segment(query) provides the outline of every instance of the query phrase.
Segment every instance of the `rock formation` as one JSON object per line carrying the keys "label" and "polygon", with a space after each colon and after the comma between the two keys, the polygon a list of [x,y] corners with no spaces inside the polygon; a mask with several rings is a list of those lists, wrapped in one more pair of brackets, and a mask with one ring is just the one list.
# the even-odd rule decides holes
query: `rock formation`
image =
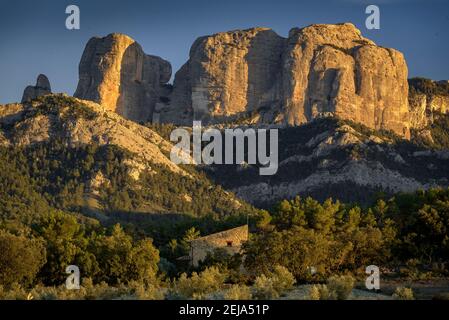
{"label": "rock formation", "polygon": [[90,100],[98,103],[130,120],[146,122],[152,119],[153,110],[159,101],[166,93],[165,85],[171,78],[171,67],[170,63],[156,56],[146,55],[140,45],[128,36],[120,34],[111,34],[103,38],[92,38],[88,43],[84,51],[79,67],[79,83],[74,96],[81,99]]}
{"label": "rock formation", "polygon": [[[32,111],[42,103],[36,101],[25,104],[16,104],[0,105],[0,133],[5,139],[0,145],[12,145],[18,147],[23,147],[37,143],[48,141],[55,138],[63,137],[65,146],[72,148],[93,143],[97,145],[115,145],[134,154],[137,162],[133,164],[126,163],[136,169],[147,163],[158,164],[162,165],[175,173],[188,175],[165,155],[170,153],[172,145],[152,130],[127,119],[109,110],[105,106],[89,101],[80,100],[60,94],[45,97],[42,101],[46,104],[58,103],[53,113],[45,111],[39,114]],[[145,168],[151,171],[151,166],[146,165]]]}
{"label": "rock formation", "polygon": [[373,42],[362,37],[360,31],[353,24],[315,25],[301,29],[292,29],[287,40],[268,29],[260,28],[222,33],[200,38],[192,46],[189,60],[176,75],[170,105],[159,110],[161,122],[172,122],[180,124],[191,123],[193,118],[214,122],[257,115],[257,122],[280,123],[294,125],[305,123],[317,117],[332,115],[360,122],[374,129],[390,129],[405,137],[409,137],[409,125],[407,67],[403,55],[397,51],[376,46]]}
{"label": "rock formation", "polygon": [[[263,28],[256,28],[247,30],[227,32],[197,39],[191,48],[189,60],[176,75],[171,105],[186,114],[191,113],[195,119],[201,119],[206,120],[210,117],[221,119],[257,110],[263,107],[270,106],[279,99],[279,91],[276,87],[281,66],[281,56],[285,43],[284,39],[271,30]],[[174,116],[170,114],[163,117],[163,121],[169,121]]]}
{"label": "rock formation", "polygon": [[44,95],[51,94],[51,88],[50,83],[48,79],[45,75],[41,74],[40,74],[37,79],[36,84],[35,86],[27,86],[24,91],[22,99],[22,103],[24,103],[37,98]]}
{"label": "rock formation", "polygon": [[449,186],[449,167],[447,163],[449,151],[425,149],[418,145],[410,144],[405,148],[393,141],[391,136],[380,131],[361,130],[361,126],[345,121],[338,122],[334,119],[318,119],[318,120],[293,128],[279,130],[279,138],[283,146],[279,151],[279,168],[275,175],[268,177],[260,176],[257,167],[237,165],[230,167],[220,165],[204,166],[206,172],[212,181],[219,181],[224,188],[233,192],[239,197],[259,207],[270,208],[281,200],[295,197],[299,195],[303,197],[311,196],[322,201],[330,197],[339,199],[345,202],[372,203],[376,193],[382,191],[389,195],[399,192],[412,192],[416,190]]}
{"label": "rock formation", "polygon": [[189,60],[176,74],[173,89],[167,84],[171,75],[171,67],[169,63],[157,57],[145,55],[140,45],[126,35],[112,34],[104,38],[92,38],[87,45],[80,64],[80,79],[75,97],[92,100],[129,119],[143,122],[150,121],[190,125],[193,119],[202,120],[207,123],[219,123],[245,121],[252,123],[274,123],[284,125],[299,125],[324,116],[335,116],[364,124],[371,128],[391,130],[408,139],[410,135],[410,121],[414,125],[420,115],[420,109],[409,110],[407,67],[403,55],[394,49],[384,48],[365,38],[354,25],[347,23],[334,25],[314,25],[301,29],[293,28],[286,39],[267,28],[258,28],[225,32],[198,38],[191,47]]}
{"label": "rock formation", "polygon": [[332,114],[344,119],[356,121],[375,129],[389,129],[402,136],[409,137],[407,67],[403,55],[396,50],[379,47],[369,40],[362,37],[360,32],[350,23],[340,25],[315,25],[302,29],[294,29],[290,31],[287,47],[284,54],[283,63],[283,104],[285,121],[289,124],[300,124],[323,115]]}
{"label": "rock formation", "polygon": [[449,81],[434,81],[427,79],[416,78],[410,80],[411,89],[409,94],[410,116],[410,123],[413,128],[421,129],[433,123],[435,113],[445,114],[449,112]]}

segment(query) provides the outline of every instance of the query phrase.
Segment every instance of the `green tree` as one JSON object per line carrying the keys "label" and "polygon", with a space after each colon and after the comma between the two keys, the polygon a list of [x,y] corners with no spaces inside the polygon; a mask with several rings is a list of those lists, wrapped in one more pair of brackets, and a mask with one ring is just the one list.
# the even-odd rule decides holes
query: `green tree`
{"label": "green tree", "polygon": [[151,240],[147,239],[141,240],[135,243],[130,235],[126,234],[122,227],[118,224],[112,227],[111,235],[98,237],[95,242],[95,254],[99,263],[100,273],[99,280],[104,281],[110,284],[125,283],[132,281],[139,281],[148,283],[154,280],[158,270],[159,256],[159,251],[153,245]]}
{"label": "green tree", "polygon": [[21,235],[19,236],[15,235],[0,229],[0,285],[8,287],[15,283],[27,286],[28,285],[32,284],[38,272],[45,262],[46,256],[46,252],[42,240],[30,238]]}
{"label": "green tree", "polygon": [[147,283],[154,281],[158,270],[158,264],[160,260],[159,252],[154,246],[152,240],[147,239],[141,240],[135,244],[130,253],[129,256],[130,279],[135,279],[135,280]]}
{"label": "green tree", "polygon": [[90,261],[90,265],[92,269],[96,269],[96,263],[92,262],[93,256],[86,256],[86,249],[88,244],[88,240],[84,235],[84,231],[80,225],[73,216],[60,212],[55,212],[43,217],[39,224],[35,225],[35,229],[38,235],[45,239],[47,254],[47,261],[39,274],[47,284],[53,284],[60,285],[66,278],[65,270],[68,265],[78,265],[82,271],[84,275],[89,275],[94,271],[86,269],[80,263],[80,261]]}
{"label": "green tree", "polygon": [[190,242],[200,237],[200,231],[196,230],[194,226],[186,231],[181,241],[181,245],[182,251],[184,255],[189,253],[190,251]]}

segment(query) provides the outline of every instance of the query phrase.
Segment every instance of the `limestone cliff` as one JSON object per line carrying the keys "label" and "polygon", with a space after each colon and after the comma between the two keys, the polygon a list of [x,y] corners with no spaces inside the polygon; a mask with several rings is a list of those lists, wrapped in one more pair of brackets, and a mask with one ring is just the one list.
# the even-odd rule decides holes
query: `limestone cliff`
{"label": "limestone cliff", "polygon": [[152,114],[156,105],[164,94],[164,86],[171,78],[171,67],[170,63],[158,57],[145,54],[141,46],[128,36],[120,34],[111,34],[103,38],[92,38],[88,43],[84,51],[79,67],[79,83],[74,96],[81,99],[94,101],[130,120],[145,122],[152,119]]}
{"label": "limestone cliff", "polygon": [[[219,119],[257,110],[262,107],[272,105],[279,97],[279,91],[276,87],[281,65],[280,58],[286,41],[271,30],[262,28],[254,28],[249,30],[220,33],[213,36],[199,38],[193,45],[190,52],[190,59],[187,63],[176,75],[172,100],[173,107],[190,111],[194,114],[194,118],[206,120],[211,117]],[[170,121],[170,117],[166,117],[164,120]]]}
{"label": "limestone cliff", "polygon": [[407,67],[403,55],[397,51],[376,46],[373,42],[362,37],[360,32],[351,24],[339,25],[315,25],[302,29],[294,29],[290,31],[288,43],[283,60],[283,102],[285,121],[290,124],[299,124],[324,115],[332,114],[344,119],[356,121],[375,129],[389,129],[402,136],[409,137]]}
{"label": "limestone cliff", "polygon": [[449,85],[448,81],[439,81],[439,82],[428,79],[420,78],[414,78],[409,80],[410,84],[409,100],[410,108],[410,116],[411,126],[417,129],[421,129],[433,123],[435,114],[445,114],[449,112]]}
{"label": "limestone cliff", "polygon": [[292,29],[287,39],[280,37],[270,29],[260,28],[227,32],[199,38],[192,46],[189,60],[176,75],[170,106],[160,109],[160,121],[185,124],[197,119],[213,122],[222,122],[245,117],[254,117],[255,122],[297,125],[321,116],[332,115],[356,121],[376,129],[390,129],[405,137],[409,137],[409,123],[407,69],[403,55],[397,51],[376,46],[373,42],[363,37],[353,24],[315,25],[301,29]]}

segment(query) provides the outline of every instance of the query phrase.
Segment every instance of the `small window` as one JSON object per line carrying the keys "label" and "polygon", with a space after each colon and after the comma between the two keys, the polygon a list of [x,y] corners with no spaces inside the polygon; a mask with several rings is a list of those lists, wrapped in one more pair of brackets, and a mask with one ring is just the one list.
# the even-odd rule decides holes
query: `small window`
{"label": "small window", "polygon": [[227,247],[232,247],[233,246],[233,242],[231,241],[227,241],[226,244],[227,242]]}

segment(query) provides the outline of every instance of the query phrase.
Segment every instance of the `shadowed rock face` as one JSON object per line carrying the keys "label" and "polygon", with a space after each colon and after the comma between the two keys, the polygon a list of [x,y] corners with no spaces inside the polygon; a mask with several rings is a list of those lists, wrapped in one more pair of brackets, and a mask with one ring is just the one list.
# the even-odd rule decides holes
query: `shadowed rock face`
{"label": "shadowed rock face", "polygon": [[292,29],[287,39],[282,38],[270,29],[260,28],[222,33],[200,38],[192,46],[189,60],[176,75],[170,107],[160,110],[160,121],[186,124],[195,119],[212,122],[218,122],[243,115],[257,114],[257,122],[297,125],[321,116],[332,115],[356,121],[376,129],[390,129],[403,136],[409,137],[409,125],[407,67],[403,55],[397,51],[376,46],[373,42],[362,37],[360,31],[351,24],[315,25],[301,29]]}
{"label": "shadowed rock face", "polygon": [[103,38],[92,38],[88,43],[83,54],[79,67],[79,83],[74,96],[83,99],[94,101],[119,114],[128,119],[136,121],[147,121],[152,119],[153,110],[160,98],[164,93],[164,86],[171,78],[171,65],[160,57],[146,55],[139,44],[129,37],[121,34],[111,34]]}
{"label": "shadowed rock face", "polygon": [[29,86],[25,88],[22,99],[22,103],[24,103],[37,98],[44,95],[51,94],[51,88],[50,83],[48,79],[45,75],[42,74],[38,76],[37,81],[35,86]]}

